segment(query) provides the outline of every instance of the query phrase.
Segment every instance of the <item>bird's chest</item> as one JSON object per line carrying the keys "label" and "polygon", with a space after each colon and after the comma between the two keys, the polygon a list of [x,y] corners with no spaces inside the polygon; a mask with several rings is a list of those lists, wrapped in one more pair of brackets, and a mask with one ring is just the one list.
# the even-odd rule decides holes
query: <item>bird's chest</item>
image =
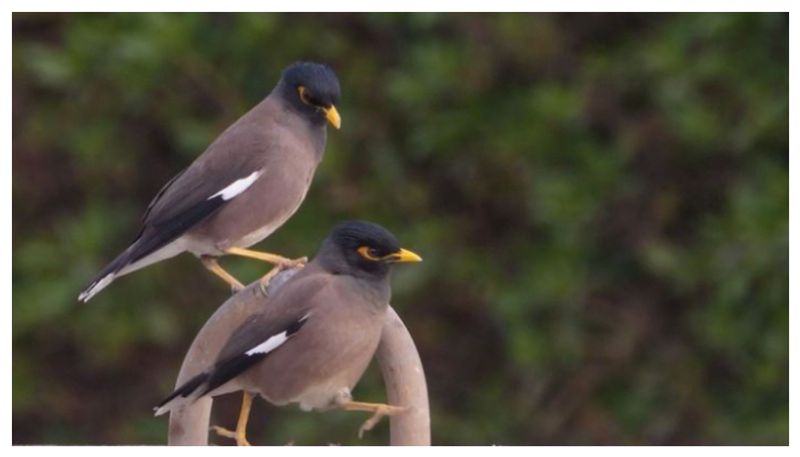
{"label": "bird's chest", "polygon": [[[256,208],[251,215],[250,223],[244,226],[251,228],[250,232],[242,234],[237,241],[233,241],[233,245],[240,247],[249,247],[263,240],[286,222],[299,208],[307,195],[314,174],[313,170],[300,170],[285,178],[283,187],[286,191],[282,198],[269,195],[272,190],[269,185],[265,185],[260,197],[263,208],[256,204]],[[277,205],[272,206],[271,197],[280,200]]]}
{"label": "bird's chest", "polygon": [[385,315],[385,309],[360,309],[356,307],[345,307],[340,312],[318,313],[326,317],[326,321],[313,321],[313,316],[292,342],[297,347],[303,347],[303,351],[278,351],[262,365],[263,371],[258,375],[262,394],[277,404],[298,403],[304,409],[326,409],[331,407],[342,393],[353,388],[362,376],[374,355],[378,345]]}

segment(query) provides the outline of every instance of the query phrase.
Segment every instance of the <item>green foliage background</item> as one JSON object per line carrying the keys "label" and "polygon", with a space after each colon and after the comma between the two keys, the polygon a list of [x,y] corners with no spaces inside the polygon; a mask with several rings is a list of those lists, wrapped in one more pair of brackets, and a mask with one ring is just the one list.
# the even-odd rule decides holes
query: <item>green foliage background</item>
{"label": "green foliage background", "polygon": [[[257,247],[291,256],[310,255],[336,220],[362,217],[385,225],[426,261],[395,274],[393,302],[417,341],[429,380],[434,444],[788,444],[788,14],[481,14],[68,14],[14,14],[13,29],[13,443],[104,444],[165,444],[166,418],[152,418],[151,407],[170,390],[183,356],[197,330],[229,293],[188,254],[121,279],[88,304],[79,306],[75,297],[86,282],[136,235],[140,215],[161,184],[194,159],[216,135],[270,91],[283,67],[299,58],[325,61],[335,68],[343,86],[342,131],[330,133],[327,153],[304,206],[280,231]],[[314,414],[257,403],[250,428],[251,441],[260,444],[386,444],[389,430],[385,422],[361,442],[355,435],[363,415],[341,412]],[[362,400],[383,400],[380,378],[374,366],[354,393]],[[249,282],[265,272],[264,264],[231,258],[222,263]],[[239,396],[218,401],[214,422],[233,426]]]}

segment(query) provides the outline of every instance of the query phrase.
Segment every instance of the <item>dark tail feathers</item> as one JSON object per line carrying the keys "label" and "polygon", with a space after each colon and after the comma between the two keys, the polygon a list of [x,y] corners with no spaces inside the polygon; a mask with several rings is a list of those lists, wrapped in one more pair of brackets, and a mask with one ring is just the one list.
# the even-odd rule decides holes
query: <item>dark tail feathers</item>
{"label": "dark tail feathers", "polygon": [[154,409],[156,416],[162,415],[171,409],[177,401],[185,399],[192,395],[196,391],[209,379],[209,373],[201,373],[188,381],[179,387],[171,394],[157,405]]}

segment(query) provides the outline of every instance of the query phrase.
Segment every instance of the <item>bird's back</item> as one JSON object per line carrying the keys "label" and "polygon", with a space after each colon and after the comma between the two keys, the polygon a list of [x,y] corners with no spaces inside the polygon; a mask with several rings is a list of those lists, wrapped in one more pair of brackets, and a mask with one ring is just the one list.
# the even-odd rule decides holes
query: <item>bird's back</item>
{"label": "bird's back", "polygon": [[155,197],[148,208],[144,218],[144,224],[157,224],[161,220],[167,219],[182,211],[192,200],[189,196],[196,195],[209,196],[245,175],[249,172],[261,166],[262,151],[270,150],[276,131],[259,127],[276,121],[280,110],[275,101],[267,97],[223,131],[194,161],[171,180]]}

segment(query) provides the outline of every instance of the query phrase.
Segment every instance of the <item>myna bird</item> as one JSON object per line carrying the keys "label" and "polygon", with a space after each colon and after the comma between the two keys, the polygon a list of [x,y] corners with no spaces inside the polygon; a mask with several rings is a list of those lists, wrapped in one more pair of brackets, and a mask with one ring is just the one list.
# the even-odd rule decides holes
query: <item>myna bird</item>
{"label": "myna bird", "polygon": [[245,395],[235,433],[217,427],[218,433],[236,439],[238,444],[246,446],[246,426],[252,399],[257,394],[276,406],[297,402],[302,410],[326,410],[334,408],[373,412],[372,418],[365,423],[361,431],[368,430],[383,416],[403,412],[404,408],[383,404],[352,401],[351,391],[368,366],[378,346],[391,295],[389,275],[392,264],[400,262],[418,262],[422,260],[417,254],[400,247],[395,237],[383,227],[367,222],[345,222],[336,226],[322,244],[315,258],[266,300],[260,312],[251,316],[229,336],[212,365],[179,387],[156,407],[156,415],[161,415],[186,402],[191,402],[208,395],[213,396],[243,390]]}
{"label": "myna bird", "polygon": [[131,245],[99,273],[79,296],[80,301],[87,301],[118,277],[187,251],[199,257],[206,268],[219,276],[235,289],[240,289],[242,284],[219,266],[215,258],[228,254],[253,258],[285,266],[292,262],[282,256],[245,249],[269,236],[297,210],[304,199],[316,169],[322,158],[326,141],[326,122],[338,129],[342,123],[336,105],[341,94],[337,77],[328,66],[315,63],[298,62],[285,69],[280,80],[268,96],[224,131],[193,163],[170,180],[157,194],[146,210],[140,232]]}

